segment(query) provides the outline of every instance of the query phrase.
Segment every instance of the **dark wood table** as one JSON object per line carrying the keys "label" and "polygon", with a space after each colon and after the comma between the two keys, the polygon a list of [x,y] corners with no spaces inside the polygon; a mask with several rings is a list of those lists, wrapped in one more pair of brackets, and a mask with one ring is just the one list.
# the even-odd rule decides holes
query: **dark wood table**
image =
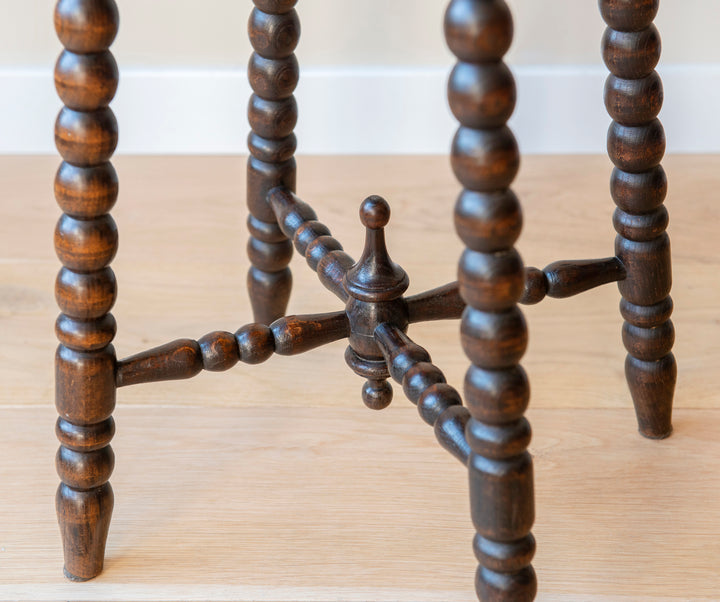
{"label": "dark wood table", "polygon": [[[345,359],[352,370],[365,379],[361,399],[373,410],[388,407],[393,391],[388,379],[396,380],[435,433],[440,444],[467,466],[478,569],[475,589],[480,600],[532,601],[538,588],[531,562],[535,550],[532,458],[527,450],[532,432],[524,414],[529,401],[529,382],[520,362],[527,345],[527,326],[518,304],[574,295],[605,283],[617,282],[622,294],[623,340],[628,352],[625,370],[643,436],[662,439],[671,433],[671,408],[676,375],[673,345],[670,256],[665,199],[668,184],[661,163],[665,148],[664,130],[657,118],[664,94],[655,68],[660,56],[660,38],[653,23],[660,0],[599,0],[601,13],[608,26],[603,39],[603,57],[611,73],[605,88],[605,103],[612,120],[606,145],[613,164],[610,191],[617,206],[613,221],[618,234],[613,258],[554,262],[542,270],[526,266],[514,247],[522,226],[521,204],[511,189],[521,161],[518,146],[506,124],[517,101],[514,78],[502,59],[512,43],[512,18],[504,0],[451,0],[445,16],[445,39],[458,60],[450,76],[447,99],[460,126],[452,142],[451,163],[462,189],[455,203],[455,226],[466,248],[459,261],[458,281],[406,298],[409,277],[387,254],[384,229],[390,218],[390,207],[382,197],[369,196],[360,207],[360,219],[366,231],[366,245],[358,262],[349,256],[308,204],[296,197],[295,128],[298,108],[293,93],[300,74],[294,51],[301,33],[294,0],[255,0],[248,27],[254,51],[247,70],[253,91],[248,110],[250,125],[247,189],[250,269],[247,282],[255,320],[234,332],[216,331],[198,339],[181,339],[118,361],[112,345],[117,326],[110,311],[116,299],[116,280],[110,265],[118,245],[118,232],[110,213],[118,194],[118,178],[110,161],[118,140],[118,125],[109,106],[118,85],[118,69],[110,50],[120,19],[114,0],[59,0],[55,12],[55,27],[64,48],[55,70],[56,88],[64,104],[55,126],[56,143],[63,160],[55,180],[55,196],[63,212],[55,232],[55,247],[62,266],[54,289],[61,313],[57,320],[56,389],[59,487],[56,500],[65,553],[65,575],[76,581],[91,579],[100,573],[113,505],[110,477],[115,460],[111,447],[116,388],[145,382],[193,377],[202,370],[223,371],[240,362],[255,364],[275,354],[293,355],[348,337]],[[429,320],[461,318],[461,345],[470,361],[461,398],[426,352],[407,336],[409,324]],[[288,265],[294,248],[342,303],[337,311],[309,316],[285,316],[293,280]]]}

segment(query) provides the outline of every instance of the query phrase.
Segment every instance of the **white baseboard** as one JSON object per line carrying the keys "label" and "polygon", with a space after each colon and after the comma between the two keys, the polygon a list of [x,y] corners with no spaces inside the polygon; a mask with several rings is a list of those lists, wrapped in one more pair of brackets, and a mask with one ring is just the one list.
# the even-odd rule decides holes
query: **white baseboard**
{"label": "white baseboard", "polygon": [[[446,152],[456,124],[448,110],[444,93],[448,69],[417,69],[391,68],[304,69],[297,92],[300,114],[297,132],[301,154],[441,154]],[[119,154],[244,154],[248,128],[245,112],[250,91],[243,70],[136,70],[123,70],[119,90],[113,106],[120,124]],[[602,101],[602,90],[607,71],[601,66],[523,66],[514,68],[520,100],[511,122],[523,153],[602,153],[605,149],[605,137],[609,120]],[[720,100],[720,64],[666,65],[660,69],[665,85],[665,105],[660,116],[667,132],[668,152],[687,153],[720,152],[720,119],[716,118]],[[59,104],[49,70],[0,69],[0,154],[55,153],[52,130]]]}

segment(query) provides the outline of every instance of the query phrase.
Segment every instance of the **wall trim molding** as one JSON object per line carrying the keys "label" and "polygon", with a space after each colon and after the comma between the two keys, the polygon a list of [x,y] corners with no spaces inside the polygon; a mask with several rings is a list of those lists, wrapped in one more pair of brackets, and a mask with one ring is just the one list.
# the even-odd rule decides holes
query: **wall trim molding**
{"label": "wall trim molding", "polygon": [[[456,124],[447,107],[445,96],[446,68],[381,67],[377,68],[310,68],[303,70],[297,93],[301,118],[296,130],[301,154],[445,154]],[[120,124],[120,154],[246,154],[247,127],[245,111],[250,90],[243,70],[123,69],[119,91],[113,105]],[[518,84],[518,106],[510,123],[524,153],[605,153],[605,136],[609,120],[602,102],[602,91],[607,72],[603,66],[570,65],[566,66],[519,66],[513,68]],[[720,104],[720,63],[661,65],[660,72],[665,84],[665,105],[660,116],[667,133],[669,153],[720,153],[720,120],[716,119],[716,109]],[[0,150],[2,154],[54,154],[52,123],[60,106],[49,69],[20,69],[0,68]]]}

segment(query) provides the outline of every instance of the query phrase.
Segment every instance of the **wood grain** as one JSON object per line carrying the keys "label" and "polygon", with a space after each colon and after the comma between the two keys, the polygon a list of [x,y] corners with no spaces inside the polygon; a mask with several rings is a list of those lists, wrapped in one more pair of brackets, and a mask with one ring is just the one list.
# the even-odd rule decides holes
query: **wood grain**
{"label": "wood grain", "polygon": [[118,247],[118,231],[109,211],[119,191],[118,177],[110,160],[118,142],[118,123],[109,105],[118,87],[119,75],[115,59],[109,49],[118,31],[119,15],[115,0],[59,0],[55,6],[54,21],[57,35],[64,48],[55,66],[56,91],[63,104],[55,124],[55,142],[62,159],[54,183],[55,200],[64,212],[58,221],[54,234],[55,251],[62,265],[56,280],[55,297],[61,313],[56,322],[56,335],[60,343],[55,356],[56,408],[58,412],[57,433],[61,444],[56,457],[56,469],[61,482],[56,493],[56,508],[65,551],[64,572],[73,581],[87,581],[102,572],[105,543],[111,519],[114,496],[109,480],[114,466],[114,454],[110,444],[114,431],[112,414],[115,404],[115,352],[111,343],[116,331],[116,320],[110,312],[117,296],[117,281],[110,265]]}
{"label": "wood grain", "polygon": [[[358,399],[360,380],[344,365],[342,341],[297,357],[274,357],[259,366],[241,366],[222,374],[205,373],[183,383],[156,383],[119,391],[114,445],[118,460],[113,477],[116,502],[105,573],[95,582],[77,586],[63,581],[60,541],[52,501],[55,486],[52,393],[55,305],[51,291],[58,264],[48,238],[59,215],[48,191],[57,165],[56,157],[1,157],[0,162],[0,358],[0,434],[8,450],[23,450],[0,458],[0,600],[90,600],[437,601],[469,600],[472,596],[472,527],[468,517],[466,472],[441,449],[412,406],[401,398],[381,415],[367,410]],[[531,340],[524,362],[533,384],[532,420],[535,435],[530,450],[535,459],[539,600],[716,600],[720,585],[716,564],[720,518],[720,400],[720,323],[718,319],[720,244],[714,232],[720,216],[716,195],[720,156],[670,156],[663,162],[672,185],[667,202],[672,215],[676,346],[679,367],[674,436],[660,443],[638,437],[622,371],[620,296],[614,284],[574,297],[525,308]],[[114,216],[122,236],[113,267],[123,288],[113,312],[118,321],[117,353],[123,356],[182,337],[196,338],[215,330],[231,330],[252,319],[244,281],[244,159],[229,157],[157,158],[118,157],[114,162],[123,185]],[[301,157],[299,195],[308,198],[351,256],[360,257],[363,239],[356,212],[361,199],[378,192],[392,202],[393,218],[387,229],[388,252],[411,276],[409,295],[453,280],[462,245],[453,232],[451,210],[458,189],[444,157]],[[603,257],[613,252],[612,202],[608,192],[609,159],[598,157],[526,157],[514,188],[523,201],[525,225],[518,247],[528,265],[545,265],[566,257]],[[467,363],[457,343],[457,321],[411,324],[408,334],[428,351],[451,385],[460,386]],[[339,310],[341,305],[298,256],[292,261],[296,288],[288,311],[300,314]],[[322,380],[312,391],[289,384]]]}
{"label": "wood grain", "polygon": [[249,212],[247,224],[250,235],[246,248],[252,265],[247,276],[247,284],[256,322],[268,325],[285,314],[292,286],[292,276],[288,266],[292,256],[292,245],[279,229],[275,216],[267,201],[267,194],[273,187],[280,186],[295,191],[296,163],[293,156],[297,143],[293,130],[298,119],[298,108],[293,92],[298,82],[299,68],[294,52],[300,37],[300,22],[293,6],[297,0],[274,1],[256,0],[248,22],[248,33],[254,51],[249,62],[248,76],[253,92],[248,105],[248,119],[252,130],[248,139],[249,156],[247,166],[247,205]]}
{"label": "wood grain", "polygon": [[456,231],[466,247],[458,263],[458,292],[467,305],[461,317],[460,331],[461,345],[470,363],[463,382],[464,403],[470,415],[464,432],[471,452],[468,459],[470,510],[476,533],[472,547],[479,564],[475,574],[475,589],[480,602],[533,602],[537,594],[537,577],[532,565],[537,545],[531,531],[535,519],[533,459],[527,448],[532,438],[532,427],[524,415],[530,401],[530,383],[521,363],[528,345],[528,327],[519,306],[526,280],[524,263],[514,246],[520,234],[523,221],[521,203],[511,188],[520,166],[520,151],[513,133],[506,124],[514,110],[517,94],[514,78],[503,59],[512,43],[514,27],[510,7],[502,0],[475,2],[471,0],[451,0],[444,15],[444,32],[447,45],[457,59],[448,81],[447,94],[449,106],[459,125],[452,142],[450,162],[461,189],[454,208]]}
{"label": "wood grain", "polygon": [[608,131],[607,152],[615,167],[610,180],[610,191],[617,208],[613,216],[614,227],[618,235],[615,242],[616,257],[624,268],[625,278],[617,284],[623,297],[621,312],[625,320],[622,337],[628,353],[625,364],[625,373],[636,411],[640,433],[650,438],[665,438],[672,433],[672,408],[678,366],[672,351],[675,335],[674,327],[670,317],[674,305],[670,293],[672,286],[671,239],[665,231],[669,223],[668,209],[663,205],[668,189],[668,180],[660,163],[665,153],[666,142],[663,126],[657,118],[663,103],[663,84],[655,68],[660,58],[661,44],[659,32],[652,22],[659,8],[659,0],[631,5],[620,0],[600,0],[599,8],[608,25],[602,40],[603,59],[610,72],[606,82],[604,98],[606,107],[613,120]]}
{"label": "wood grain", "polygon": [[[381,414],[357,405],[321,413],[314,408],[218,407],[118,406],[115,417],[120,427],[113,443],[119,460],[113,477],[116,502],[104,573],[83,586],[65,582],[57,569],[62,560],[52,500],[56,477],[50,459],[56,446],[49,427],[55,418],[50,407],[2,407],[0,413],[4,439],[12,449],[24,449],[22,462],[5,455],[0,460],[0,479],[15,485],[2,490],[0,589],[1,600],[248,600],[268,602],[329,601],[457,602],[471,600],[474,562],[469,546],[474,531],[467,516],[467,471],[440,448],[412,405],[393,404]],[[634,432],[632,409],[537,409],[529,411],[536,435],[530,449],[535,458],[537,515],[534,531],[540,543],[535,561],[540,585],[539,600],[627,601],[716,600],[720,581],[716,568],[720,503],[716,476],[720,451],[720,410],[677,410],[675,435],[664,442],[645,441]],[[160,437],[155,425],[165,423]]]}

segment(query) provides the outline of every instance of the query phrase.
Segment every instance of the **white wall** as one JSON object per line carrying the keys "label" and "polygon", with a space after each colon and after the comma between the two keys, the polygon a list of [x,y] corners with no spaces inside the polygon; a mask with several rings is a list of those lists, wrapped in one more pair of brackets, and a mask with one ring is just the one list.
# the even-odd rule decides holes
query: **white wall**
{"label": "white wall", "polygon": [[[304,29],[298,54],[303,70],[298,95],[301,111],[298,133],[302,152],[445,152],[454,124],[445,107],[444,81],[453,59],[444,46],[441,28],[445,0],[299,0],[298,7]],[[120,0],[121,32],[113,48],[122,72],[121,86],[114,106],[122,127],[119,152],[243,153],[246,128],[244,106],[249,92],[242,73],[251,50],[245,32],[251,0]],[[603,26],[595,0],[508,0],[515,16],[516,38],[508,59],[517,74],[520,100],[513,124],[524,152],[603,152],[607,119],[602,104],[602,86],[606,73],[598,55]],[[720,11],[719,0],[663,0],[657,22],[663,36],[664,50],[660,71],[666,83],[666,105],[661,117],[666,126],[670,151],[695,152],[720,151],[720,129],[713,111],[720,103]],[[60,47],[52,30],[52,0],[0,0],[0,101],[0,152],[52,152],[52,120],[59,105],[52,88],[51,69]]]}

